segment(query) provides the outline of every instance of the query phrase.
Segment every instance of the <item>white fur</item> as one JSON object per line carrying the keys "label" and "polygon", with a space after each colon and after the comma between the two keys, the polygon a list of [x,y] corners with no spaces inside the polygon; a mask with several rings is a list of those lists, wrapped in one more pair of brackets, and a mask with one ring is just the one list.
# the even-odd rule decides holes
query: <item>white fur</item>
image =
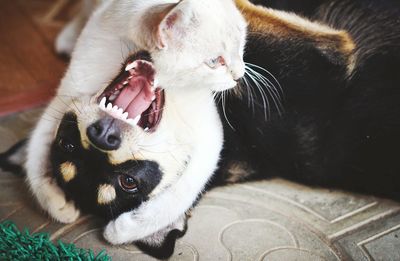
{"label": "white fur", "polygon": [[[130,0],[115,0],[104,3],[89,20],[81,35],[73,55],[71,67],[78,66],[83,70],[79,75],[87,75],[87,70],[99,69],[106,73],[104,69],[98,67],[108,66],[108,63],[114,64],[113,69],[109,74],[114,75],[119,69],[118,63],[129,52],[141,49],[151,50],[152,56],[157,73],[159,84],[164,88],[172,88],[207,87],[214,91],[225,90],[236,86],[235,80],[244,75],[244,64],[242,59],[245,42],[246,23],[231,0],[182,0],[176,8],[188,24],[179,30],[183,30],[182,35],[173,41],[168,41],[168,48],[162,49],[156,48],[152,37],[143,24],[144,17],[158,4],[175,3],[179,1],[155,0],[138,1]],[[212,69],[205,64],[206,60],[222,55],[228,65]],[[78,80],[87,78],[73,75]],[[119,59],[117,63],[114,59]]]}
{"label": "white fur", "polygon": [[75,221],[79,216],[79,210],[77,210],[72,202],[68,202],[66,201],[64,192],[57,186],[54,178],[49,173],[49,162],[48,162],[50,146],[54,138],[58,120],[55,114],[59,110],[65,109],[65,105],[58,99],[54,99],[50,104],[44,113],[35,129],[30,137],[27,149],[27,160],[25,164],[27,175],[27,180],[33,193],[37,199],[42,208],[46,210],[53,218],[62,223],[69,223]]}
{"label": "white fur", "polygon": [[140,242],[145,243],[152,246],[159,246],[163,243],[169,232],[175,229],[182,231],[183,231],[187,228],[185,228],[186,224],[186,215],[183,215],[176,221],[172,223],[166,227],[157,231],[157,232],[151,235],[146,237],[139,240]]}
{"label": "white fur", "polygon": [[[231,0],[183,0],[170,12],[178,12],[183,22],[167,30],[175,30],[161,36],[166,45],[160,47],[149,30],[144,30],[144,18],[155,4],[175,3],[179,1],[153,0],[114,0],[104,2],[91,16],[77,41],[72,57],[70,66],[60,85],[57,95],[49,106],[33,133],[29,142],[26,168],[28,181],[33,192],[42,207],[52,216],[61,222],[72,222],[80,215],[72,203],[66,202],[64,193],[56,185],[53,178],[49,175],[49,150],[62,115],[55,117],[50,116],[61,112],[74,111],[78,116],[78,123],[83,139],[85,139],[86,128],[105,113],[99,109],[93,98],[104,89],[120,70],[121,63],[132,53],[142,49],[149,50],[153,59],[159,85],[165,89],[166,99],[161,122],[155,133],[145,133],[139,127],[125,126],[121,149],[109,154],[110,160],[121,161],[134,157],[157,161],[164,174],[160,183],[150,195],[150,200],[134,211],[123,214],[107,226],[104,235],[106,239],[115,244],[129,242],[162,234],[174,223],[178,223],[199,195],[216,168],[223,140],[221,123],[212,96],[212,91],[233,88],[236,84],[235,79],[244,75],[243,51],[245,39],[245,22]],[[227,66],[219,66],[215,69],[208,67],[205,61],[223,55]],[[59,41],[65,40],[67,33],[60,34]],[[76,25],[69,25],[74,30],[80,30]],[[169,37],[176,33],[181,33],[180,37]]]}
{"label": "white fur", "polygon": [[[201,113],[196,114],[196,123],[191,125],[193,149],[189,163],[184,172],[167,190],[163,191],[141,206],[136,210],[122,214],[114,221],[109,223],[106,228],[104,234],[105,238],[110,242],[114,244],[119,244],[134,241],[146,237],[167,226],[176,220],[191,207],[206,183],[215,170],[219,157],[219,153],[222,147],[222,127],[215,106],[212,102],[212,98],[207,101],[201,102],[198,108]],[[193,100],[191,99],[186,101],[188,106],[193,106]],[[183,91],[180,96],[186,96]]]}
{"label": "white fur", "polygon": [[60,54],[64,54],[71,55],[74,48],[77,40],[82,29],[83,28],[96,5],[95,1],[89,0],[83,0],[82,7],[79,14],[75,16],[73,20],[68,23],[59,34],[56,39],[55,46],[56,52]]}

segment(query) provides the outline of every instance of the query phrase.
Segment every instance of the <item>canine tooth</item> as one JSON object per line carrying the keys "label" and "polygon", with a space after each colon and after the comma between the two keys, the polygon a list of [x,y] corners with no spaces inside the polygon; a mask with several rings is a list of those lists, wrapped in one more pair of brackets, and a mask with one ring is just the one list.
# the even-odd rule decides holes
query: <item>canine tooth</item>
{"label": "canine tooth", "polygon": [[115,99],[117,96],[115,93],[113,94],[109,97],[110,102],[111,101],[115,100]]}
{"label": "canine tooth", "polygon": [[158,80],[155,78],[153,82],[153,86],[152,84],[153,88],[156,88],[158,85]]}
{"label": "canine tooth", "polygon": [[133,121],[136,126],[139,121],[140,121],[141,115],[138,115]]}
{"label": "canine tooth", "polygon": [[132,118],[126,120],[127,123],[133,126],[137,125],[140,120],[141,116],[142,115],[139,115],[133,119],[130,119]]}
{"label": "canine tooth", "polygon": [[151,101],[153,101],[157,98],[156,97],[154,94],[151,99]]}
{"label": "canine tooth", "polygon": [[99,105],[101,107],[99,108],[105,109],[106,97],[103,97]]}
{"label": "canine tooth", "polygon": [[148,131],[149,129],[147,126],[144,130],[144,131]]}
{"label": "canine tooth", "polygon": [[135,68],[136,64],[136,62],[131,62],[133,63],[128,64],[125,69],[125,71],[128,71],[134,68]]}
{"label": "canine tooth", "polygon": [[128,81],[124,81],[123,84],[123,85],[127,85],[128,83]]}

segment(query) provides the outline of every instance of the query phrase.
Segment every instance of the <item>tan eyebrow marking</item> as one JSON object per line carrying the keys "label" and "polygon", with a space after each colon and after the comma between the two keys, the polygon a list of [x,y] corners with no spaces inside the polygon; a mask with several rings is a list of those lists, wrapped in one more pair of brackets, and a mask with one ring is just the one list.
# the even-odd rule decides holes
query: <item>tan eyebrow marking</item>
{"label": "tan eyebrow marking", "polygon": [[77,173],[76,165],[71,162],[68,161],[63,163],[60,166],[60,171],[65,182],[68,182],[75,178],[75,177]]}
{"label": "tan eyebrow marking", "polygon": [[97,203],[100,205],[104,205],[109,203],[116,199],[116,193],[115,189],[112,185],[108,184],[101,184],[103,185],[99,185],[98,190]]}

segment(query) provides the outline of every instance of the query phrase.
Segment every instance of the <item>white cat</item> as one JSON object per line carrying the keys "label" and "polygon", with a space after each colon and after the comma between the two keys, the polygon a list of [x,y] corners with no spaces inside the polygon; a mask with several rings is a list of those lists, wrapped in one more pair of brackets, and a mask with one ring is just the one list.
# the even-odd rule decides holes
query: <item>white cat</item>
{"label": "white cat", "polygon": [[[158,245],[158,239],[151,239],[151,235],[163,234],[162,230],[175,222],[180,226],[185,213],[191,206],[216,168],[223,140],[221,123],[213,100],[213,92],[225,90],[234,87],[238,79],[244,75],[243,52],[247,25],[232,0],[190,0],[176,1],[154,0],[115,0],[102,2],[88,20],[73,49],[80,28],[93,5],[87,2],[87,9],[64,30],[57,41],[57,50],[67,52],[73,51],[70,65],[61,83],[56,96],[49,105],[32,134],[28,147],[26,167],[28,183],[41,206],[56,220],[66,223],[75,221],[79,216],[80,212],[72,201],[68,202],[63,191],[56,182],[50,160],[50,150],[64,113],[72,112],[76,115],[83,146],[93,146],[87,136],[87,129],[100,118],[112,115],[120,119],[123,113],[117,114],[99,107],[99,95],[104,95],[106,88],[118,73],[128,57],[142,51],[147,51],[152,58],[148,62],[155,72],[150,93],[155,94],[154,88],[164,89],[165,101],[160,122],[156,129],[150,133],[129,119],[130,114],[120,121],[122,139],[120,148],[105,153],[112,164],[117,164],[133,158],[138,158],[158,162],[163,173],[161,181],[151,194],[148,200],[136,209],[122,214],[106,226],[104,236],[110,243],[119,244],[143,239]],[[136,63],[148,63],[139,58]],[[145,150],[150,146],[154,151]]]}

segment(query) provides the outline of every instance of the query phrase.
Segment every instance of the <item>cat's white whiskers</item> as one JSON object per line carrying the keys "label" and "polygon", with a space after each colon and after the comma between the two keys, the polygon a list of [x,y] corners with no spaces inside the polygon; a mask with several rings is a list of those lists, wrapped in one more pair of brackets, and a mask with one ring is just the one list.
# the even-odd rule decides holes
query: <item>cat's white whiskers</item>
{"label": "cat's white whiskers", "polygon": [[269,84],[269,80],[268,82],[266,81],[264,76],[261,74],[249,68],[249,69],[252,73],[252,75],[256,78],[262,83],[264,84],[264,86],[270,95],[279,114],[280,116],[282,113],[281,108],[283,107],[281,102],[281,98],[276,93],[271,90],[272,88],[273,87]]}
{"label": "cat's white whiskers", "polygon": [[[280,83],[274,75],[266,69],[262,67],[251,63],[245,62],[246,67],[254,67],[260,69],[260,70],[265,72],[266,73],[270,76],[271,76],[278,86],[281,94],[284,99],[284,92],[282,87]],[[273,85],[275,84],[270,83]]]}
{"label": "cat's white whiskers", "polygon": [[242,82],[246,89],[247,93],[248,106],[249,108],[251,104],[253,114],[253,116],[255,112],[254,101],[252,91],[252,90],[246,78],[246,71],[244,77],[241,78]]}
{"label": "cat's white whiskers", "polygon": [[221,92],[222,96],[222,109],[224,116],[224,117],[226,120],[228,124],[231,128],[231,129],[235,131],[235,129],[230,122],[227,116],[226,111],[226,99],[225,94],[226,96],[226,92],[225,90]]}
{"label": "cat's white whiskers", "polygon": [[[276,88],[271,81],[262,74],[253,69],[249,66],[246,63],[246,71],[251,80],[252,80],[261,93],[260,87],[262,89],[264,89],[264,87],[267,91],[272,100],[279,115],[282,115],[284,110],[283,107],[282,102],[282,98],[280,93]],[[258,68],[262,67],[256,66],[254,67]],[[266,71],[265,69],[262,71]],[[265,94],[264,90],[263,93]],[[276,79],[275,76],[274,79]],[[267,95],[264,96],[267,97]]]}
{"label": "cat's white whiskers", "polygon": [[280,94],[273,83],[267,78],[264,75],[249,67],[249,70],[251,70],[255,77],[256,77],[261,81],[267,86],[269,87],[275,96],[279,99],[281,99],[281,95]]}
{"label": "cat's white whiskers", "polygon": [[280,102],[282,99],[281,95],[273,83],[267,78],[262,74],[256,71],[251,69],[256,77],[265,84],[268,88],[270,93],[277,99],[280,104],[280,106],[282,105]]}
{"label": "cat's white whiskers", "polygon": [[[270,110],[270,106],[269,103],[268,98],[266,95],[266,94],[255,77],[255,76],[250,73],[252,71],[246,71],[245,73],[249,76],[250,80],[254,83],[258,90],[261,96],[263,104],[264,114],[265,120],[267,120],[269,115]],[[268,113],[268,117],[267,115]]]}
{"label": "cat's white whiskers", "polygon": [[257,73],[257,74],[265,84],[265,85],[267,88],[266,89],[270,94],[272,99],[279,114],[280,115],[282,115],[283,111],[283,108],[282,99],[279,93],[275,87],[271,88],[273,87],[264,81],[267,80],[262,74]]}

